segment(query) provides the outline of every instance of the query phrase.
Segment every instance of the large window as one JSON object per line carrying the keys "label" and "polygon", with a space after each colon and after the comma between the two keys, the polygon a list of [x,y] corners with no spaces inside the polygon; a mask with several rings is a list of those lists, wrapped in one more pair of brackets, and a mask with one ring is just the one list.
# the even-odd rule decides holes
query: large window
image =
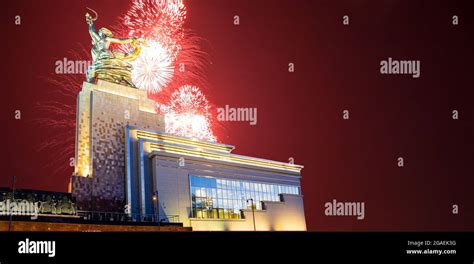
{"label": "large window", "polygon": [[190,181],[192,201],[192,216],[198,218],[213,218],[236,219],[241,218],[240,209],[251,209],[251,202],[247,203],[247,199],[253,199],[255,210],[262,210],[262,201],[280,201],[280,194],[299,194],[299,188],[295,186],[272,184],[246,181],[232,180],[217,178],[190,176]]}

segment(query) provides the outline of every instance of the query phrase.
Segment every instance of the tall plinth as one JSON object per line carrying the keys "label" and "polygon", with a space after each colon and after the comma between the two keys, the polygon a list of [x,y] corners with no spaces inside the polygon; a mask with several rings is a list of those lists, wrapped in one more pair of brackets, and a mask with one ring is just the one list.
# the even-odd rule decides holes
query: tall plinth
{"label": "tall plinth", "polygon": [[126,204],[126,190],[131,188],[126,178],[126,152],[126,143],[125,139],[126,127],[131,126],[143,129],[164,131],[164,123],[163,116],[157,115],[154,101],[147,98],[146,91],[99,80],[96,84],[85,82],[77,98],[76,142],[75,165],[74,174],[71,179],[71,192],[77,203],[79,209],[84,210],[108,212],[123,212]]}

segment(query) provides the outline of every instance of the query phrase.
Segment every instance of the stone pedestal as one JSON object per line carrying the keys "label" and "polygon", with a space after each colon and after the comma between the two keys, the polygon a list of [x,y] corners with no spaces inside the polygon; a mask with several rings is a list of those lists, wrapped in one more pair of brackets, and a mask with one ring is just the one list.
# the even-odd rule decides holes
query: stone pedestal
{"label": "stone pedestal", "polygon": [[164,117],[156,114],[154,101],[148,99],[145,91],[99,80],[97,84],[84,83],[81,91],[77,97],[76,140],[75,171],[71,181],[71,190],[80,210],[85,210],[119,212],[123,212],[125,204],[125,195],[127,186],[125,162],[126,158],[125,147],[125,127],[130,126],[142,129],[164,131]]}

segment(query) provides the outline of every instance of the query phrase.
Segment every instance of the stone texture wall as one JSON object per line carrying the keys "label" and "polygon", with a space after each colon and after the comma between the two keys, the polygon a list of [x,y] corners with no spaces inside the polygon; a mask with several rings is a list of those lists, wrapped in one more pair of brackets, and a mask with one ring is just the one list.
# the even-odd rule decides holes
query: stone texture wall
{"label": "stone texture wall", "polygon": [[76,135],[76,147],[75,160],[75,174],[77,175],[86,176],[90,174],[90,159],[91,155],[90,150],[90,122],[91,106],[90,102],[91,98],[91,85],[87,83],[84,83],[82,91],[79,94],[77,100]]}
{"label": "stone texture wall", "polygon": [[92,207],[91,200],[92,202],[92,197],[91,186],[92,178],[90,177],[78,176],[73,175],[71,179],[72,193],[72,195],[76,201],[76,205],[78,210],[85,210],[90,211]]}
{"label": "stone texture wall", "polygon": [[[119,212],[123,212],[125,203],[125,187],[126,182],[125,171],[125,126],[130,125],[142,129],[148,129],[161,130],[165,128],[162,116],[156,115],[154,101],[147,99],[146,91],[110,83],[99,81],[97,85],[85,83],[79,99],[77,134],[78,141],[76,153],[79,158],[76,167],[76,175],[72,179],[72,192],[79,206],[85,210]],[[80,166],[89,166],[89,178],[80,171],[87,171]],[[79,157],[84,153],[90,153],[89,161]],[[84,125],[87,121],[87,111],[89,111],[90,126]],[[86,143],[89,139],[90,145]],[[90,96],[90,100],[85,99]]]}

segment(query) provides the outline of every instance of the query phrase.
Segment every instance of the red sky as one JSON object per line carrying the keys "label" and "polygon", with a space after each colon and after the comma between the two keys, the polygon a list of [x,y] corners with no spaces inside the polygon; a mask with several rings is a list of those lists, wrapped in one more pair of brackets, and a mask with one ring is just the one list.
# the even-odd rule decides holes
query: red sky
{"label": "red sky", "polygon": [[[215,106],[252,107],[258,108],[258,124],[252,127],[247,123],[230,122],[223,124],[226,128],[216,132],[221,142],[237,146],[235,153],[283,161],[293,156],[296,163],[304,165],[302,184],[308,230],[474,230],[473,167],[473,109],[472,105],[473,15],[467,1],[300,1],[246,1],[192,0],[187,2],[188,16],[186,26],[209,42],[207,49],[212,59],[208,76],[209,86],[203,90]],[[89,49],[90,42],[84,18],[87,6],[99,11],[98,25],[111,27],[127,9],[128,1],[8,1],[2,9],[2,28],[1,99],[3,128],[0,133],[3,140],[1,186],[9,186],[13,175],[18,176],[18,187],[66,192],[72,168],[68,168],[68,158],[53,150],[38,151],[38,146],[52,135],[69,131],[40,127],[33,122],[43,116],[37,105],[53,99],[74,106],[75,98],[51,94],[56,88],[42,79],[53,74],[55,61],[68,56],[81,45]],[[388,57],[421,61],[421,77],[416,79],[406,76],[380,75],[379,62]],[[328,217],[324,215],[324,203],[332,201],[365,201],[365,220],[344,217]],[[56,174],[47,164],[57,161],[63,170]],[[451,22],[453,14],[460,16],[460,25],[454,27]],[[342,15],[350,15],[350,26],[342,26]],[[398,168],[396,158],[402,156],[405,160],[405,168]],[[452,120],[451,113],[454,108],[460,112],[460,120]],[[452,215],[452,204],[459,204],[460,215]],[[22,120],[14,120],[14,110],[22,110]],[[342,120],[343,109],[350,110],[350,120]],[[14,25],[15,15],[22,15],[22,25]],[[233,25],[234,15],[240,16],[240,26]],[[295,63],[295,72],[288,73],[289,62]]]}

